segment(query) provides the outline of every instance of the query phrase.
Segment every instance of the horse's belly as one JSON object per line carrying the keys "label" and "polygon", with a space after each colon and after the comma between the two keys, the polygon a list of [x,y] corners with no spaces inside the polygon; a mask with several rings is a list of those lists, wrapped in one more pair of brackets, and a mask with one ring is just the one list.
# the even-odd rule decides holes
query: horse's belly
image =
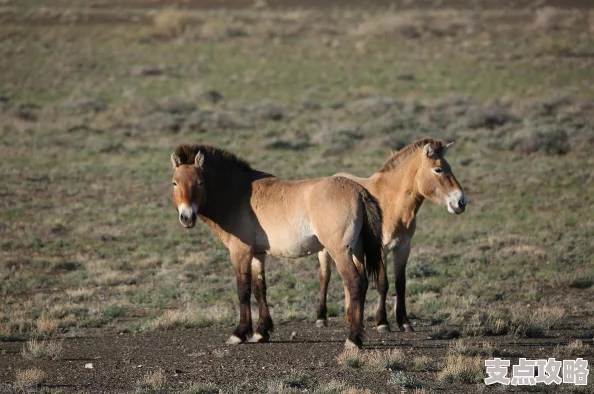
{"label": "horse's belly", "polygon": [[259,246],[271,255],[292,258],[297,258],[307,256],[318,252],[324,249],[318,238],[309,226],[298,227],[290,230],[278,231],[268,231],[260,237],[257,237],[262,241]]}

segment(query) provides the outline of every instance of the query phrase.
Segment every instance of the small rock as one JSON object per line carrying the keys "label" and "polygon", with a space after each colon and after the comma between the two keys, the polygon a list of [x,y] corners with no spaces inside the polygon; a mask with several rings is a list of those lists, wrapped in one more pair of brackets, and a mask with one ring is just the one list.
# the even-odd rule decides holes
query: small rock
{"label": "small rock", "polygon": [[92,363],[88,363],[86,364],[85,364],[84,368],[87,369],[93,369],[94,367]]}
{"label": "small rock", "polygon": [[294,341],[296,338],[297,334],[294,330],[291,334],[290,339],[292,341]]}

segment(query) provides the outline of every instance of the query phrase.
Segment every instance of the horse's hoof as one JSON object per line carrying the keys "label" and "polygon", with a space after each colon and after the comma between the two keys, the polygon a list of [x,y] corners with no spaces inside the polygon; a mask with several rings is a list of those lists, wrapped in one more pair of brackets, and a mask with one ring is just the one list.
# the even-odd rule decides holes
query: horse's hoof
{"label": "horse's hoof", "polygon": [[409,332],[413,332],[415,331],[412,325],[408,324],[404,324],[403,327],[403,331]]}
{"label": "horse's hoof", "polygon": [[377,332],[380,333],[387,333],[391,332],[389,325],[384,324],[377,326]]}
{"label": "horse's hoof", "polygon": [[269,341],[269,334],[268,336],[264,336],[261,334],[257,332],[247,341],[250,343],[264,343]]}
{"label": "horse's hoof", "polygon": [[243,343],[243,340],[238,337],[239,336],[233,335],[229,337],[229,338],[226,342],[227,345],[237,345]]}
{"label": "horse's hoof", "polygon": [[349,350],[350,349],[359,349],[359,346],[356,344],[351,340],[347,338],[346,342],[345,343],[345,349]]}
{"label": "horse's hoof", "polygon": [[325,319],[317,319],[316,322],[316,327],[319,328],[327,327],[328,325],[328,321]]}

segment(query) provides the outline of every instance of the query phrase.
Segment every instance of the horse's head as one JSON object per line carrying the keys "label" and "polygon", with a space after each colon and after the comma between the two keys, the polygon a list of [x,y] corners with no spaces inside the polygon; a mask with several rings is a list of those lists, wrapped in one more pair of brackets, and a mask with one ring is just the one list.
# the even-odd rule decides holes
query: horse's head
{"label": "horse's head", "polygon": [[194,163],[190,164],[183,164],[179,156],[175,152],[171,156],[171,161],[173,165],[174,171],[172,182],[173,188],[173,200],[179,215],[179,220],[182,225],[187,228],[191,228],[195,226],[198,212],[206,197],[204,185],[203,167],[204,159],[204,155],[199,151],[195,157]]}
{"label": "horse's head", "polygon": [[453,174],[450,166],[445,159],[445,155],[449,148],[452,146],[453,142],[446,145],[442,145],[440,141],[425,144],[422,151],[421,164],[416,176],[416,185],[421,195],[439,205],[445,206],[449,212],[459,214],[465,211],[467,200],[464,192]]}

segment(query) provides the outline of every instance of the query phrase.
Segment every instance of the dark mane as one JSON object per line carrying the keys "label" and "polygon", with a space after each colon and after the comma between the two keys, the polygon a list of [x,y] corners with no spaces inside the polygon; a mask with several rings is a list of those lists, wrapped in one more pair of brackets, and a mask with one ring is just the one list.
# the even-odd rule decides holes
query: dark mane
{"label": "dark mane", "polygon": [[386,172],[394,169],[419,149],[424,147],[427,144],[431,144],[437,154],[441,156],[444,146],[442,141],[429,137],[427,137],[416,141],[412,143],[398,151],[393,153],[386,161],[383,165],[379,172]]}
{"label": "dark mane", "polygon": [[202,144],[196,145],[190,145],[184,144],[178,146],[175,151],[175,154],[180,158],[181,164],[194,164],[196,153],[199,151],[203,153],[205,157],[205,167],[218,168],[218,169],[251,171],[253,169],[248,162],[232,153],[220,148],[209,145]]}

